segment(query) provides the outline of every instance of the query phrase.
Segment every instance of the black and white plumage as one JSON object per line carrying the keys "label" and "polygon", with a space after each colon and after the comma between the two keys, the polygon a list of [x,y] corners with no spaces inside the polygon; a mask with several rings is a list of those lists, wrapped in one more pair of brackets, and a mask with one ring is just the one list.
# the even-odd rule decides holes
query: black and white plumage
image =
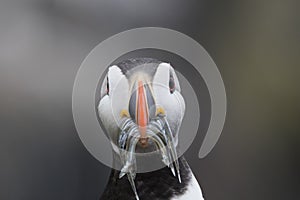
{"label": "black and white plumage", "polygon": [[[114,149],[113,153],[115,158],[123,160],[124,167],[121,172],[117,170],[112,170],[109,182],[100,200],[121,200],[125,199],[132,200],[136,199],[145,200],[186,200],[184,199],[200,200],[204,199],[199,185],[187,163],[183,157],[176,159],[170,159],[176,157],[179,130],[184,113],[185,107],[184,100],[180,93],[179,81],[173,68],[169,63],[165,63],[151,58],[140,58],[136,59],[130,59],[117,64],[110,67],[101,88],[101,99],[98,106],[99,115],[103,125]],[[161,169],[151,172],[143,173],[136,173],[130,168],[126,168],[126,164],[135,161],[129,156],[122,156],[122,147],[133,143],[127,137],[127,133],[121,130],[123,117],[129,119],[136,128],[138,135],[135,135],[132,140],[138,137],[132,149],[136,152],[144,152],[153,150],[155,144],[166,144],[166,149],[170,147],[166,154],[162,153],[163,161],[167,166]],[[169,133],[172,137],[170,143],[160,140],[157,143],[156,137],[150,137],[149,127],[154,119],[163,116],[168,126]]]}
{"label": "black and white plumage", "polygon": [[[182,182],[180,184],[177,178],[173,176],[171,172],[168,167],[152,172],[137,174],[135,181],[138,193],[141,200],[203,200],[201,190],[195,178],[186,162],[182,156],[179,160],[182,178]],[[118,178],[119,171],[112,170],[109,181],[105,190],[100,200],[119,200],[123,199],[130,200],[135,200],[135,196],[128,181],[126,177],[124,177],[121,179]]]}

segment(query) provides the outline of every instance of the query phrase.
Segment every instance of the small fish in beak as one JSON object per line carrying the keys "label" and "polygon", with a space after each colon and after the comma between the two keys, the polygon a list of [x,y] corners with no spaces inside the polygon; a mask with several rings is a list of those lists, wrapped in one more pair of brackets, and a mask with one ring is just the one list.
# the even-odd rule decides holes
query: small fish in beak
{"label": "small fish in beak", "polygon": [[[123,115],[124,119],[121,128],[121,133],[119,137],[119,146],[121,149],[121,158],[123,166],[119,175],[119,178],[121,178],[126,174],[130,182],[137,199],[138,199],[137,191],[135,186],[134,181],[136,174],[136,167],[135,148],[138,141],[141,142],[141,139],[146,139],[148,145],[148,139],[153,141],[160,152],[162,157],[162,162],[170,168],[174,176],[177,176],[179,182],[181,182],[181,178],[180,174],[179,165],[177,158],[177,153],[176,148],[174,144],[172,132],[166,119],[162,108],[159,108],[156,112],[157,116],[149,121],[143,109],[148,109],[145,106],[143,97],[139,100],[137,102],[141,103],[140,111],[137,111],[137,116],[141,115],[140,116],[141,118],[137,117],[137,125],[128,115]],[[141,84],[139,84],[139,92],[144,92],[140,88]],[[122,113],[126,113],[124,110]]]}

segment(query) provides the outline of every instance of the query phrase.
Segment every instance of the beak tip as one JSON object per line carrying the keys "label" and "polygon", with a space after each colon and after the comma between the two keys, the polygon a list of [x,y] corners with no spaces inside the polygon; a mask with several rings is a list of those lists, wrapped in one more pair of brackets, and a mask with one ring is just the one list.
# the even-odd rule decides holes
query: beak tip
{"label": "beak tip", "polygon": [[144,146],[144,148],[148,146],[148,138],[141,138],[139,139],[139,143],[140,143],[143,148]]}

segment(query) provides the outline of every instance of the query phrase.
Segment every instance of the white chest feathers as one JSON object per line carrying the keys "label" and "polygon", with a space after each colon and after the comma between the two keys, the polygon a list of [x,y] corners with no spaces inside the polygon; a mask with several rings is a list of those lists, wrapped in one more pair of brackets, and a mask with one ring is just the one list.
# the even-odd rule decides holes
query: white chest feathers
{"label": "white chest feathers", "polygon": [[186,192],[179,196],[172,198],[172,200],[204,200],[201,189],[196,179],[192,173],[192,179],[191,179],[189,184],[188,184]]}

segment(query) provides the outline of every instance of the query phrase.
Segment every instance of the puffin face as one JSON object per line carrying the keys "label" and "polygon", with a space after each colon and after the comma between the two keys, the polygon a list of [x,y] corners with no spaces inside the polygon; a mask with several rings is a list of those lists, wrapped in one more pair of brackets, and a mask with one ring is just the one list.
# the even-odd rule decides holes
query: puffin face
{"label": "puffin face", "polygon": [[109,67],[108,72],[102,84],[101,91],[101,99],[98,106],[98,112],[103,125],[110,140],[114,150],[119,153],[119,147],[120,135],[122,131],[122,125],[124,117],[132,122],[137,129],[138,134],[134,137],[138,137],[137,148],[144,149],[151,148],[152,144],[151,139],[149,139],[148,130],[151,123],[154,120],[159,116],[164,116],[172,133],[174,145],[177,146],[178,142],[178,133],[183,116],[184,116],[185,106],[184,100],[180,92],[180,88],[177,76],[173,68],[170,64],[161,62],[157,64],[146,63],[132,67],[126,70],[126,72],[116,65]]}

